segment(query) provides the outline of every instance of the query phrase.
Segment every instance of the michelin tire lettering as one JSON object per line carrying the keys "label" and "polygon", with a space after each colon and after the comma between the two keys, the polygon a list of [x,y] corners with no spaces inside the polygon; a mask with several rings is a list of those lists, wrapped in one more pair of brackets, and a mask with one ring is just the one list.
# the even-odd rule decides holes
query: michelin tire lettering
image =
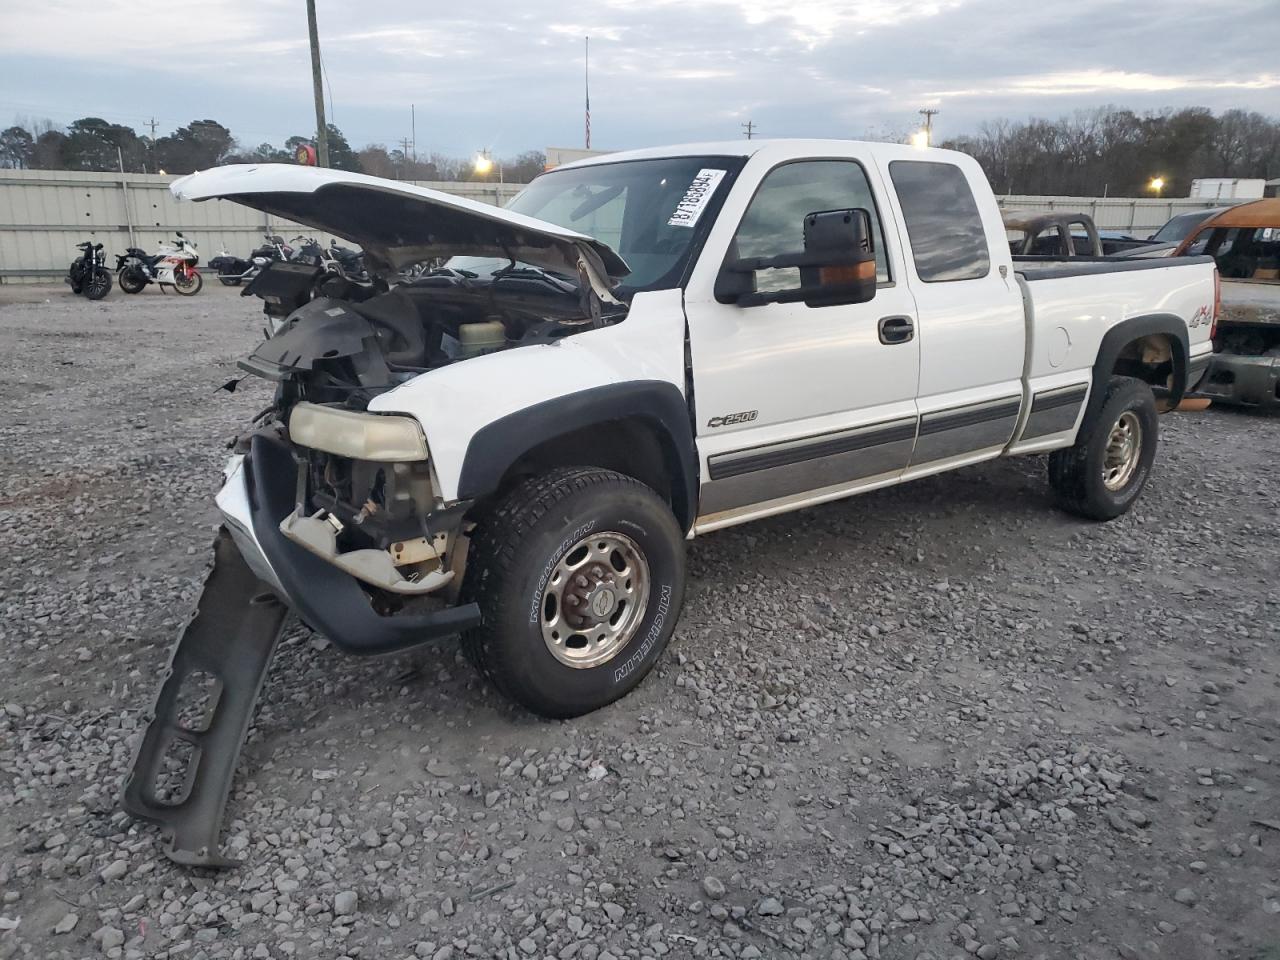
{"label": "michelin tire lettering", "polygon": [[623,682],[642,663],[660,635],[670,608],[672,586],[664,584],[661,589],[654,620],[640,647],[621,665],[614,670],[613,678],[615,683]]}

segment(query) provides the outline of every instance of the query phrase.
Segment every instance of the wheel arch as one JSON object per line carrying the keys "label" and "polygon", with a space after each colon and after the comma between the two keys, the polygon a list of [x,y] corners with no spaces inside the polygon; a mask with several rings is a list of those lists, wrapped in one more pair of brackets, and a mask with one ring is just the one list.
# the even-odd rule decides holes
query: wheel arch
{"label": "wheel arch", "polygon": [[499,418],[477,431],[468,444],[459,476],[458,497],[463,500],[480,500],[507,487],[517,479],[546,468],[561,466],[590,466],[616,470],[643,482],[665,497],[682,529],[688,532],[697,513],[698,463],[686,399],[676,386],[664,381],[641,381],[599,386],[548,400]]}
{"label": "wheel arch", "polygon": [[1170,409],[1180,402],[1187,387],[1189,363],[1189,339],[1184,321],[1175,314],[1155,313],[1130,318],[1111,328],[1103,337],[1093,369],[1093,387],[1086,416],[1096,413],[1105,400],[1105,390],[1101,388],[1112,375],[1130,376],[1147,382],[1158,393],[1163,394]]}

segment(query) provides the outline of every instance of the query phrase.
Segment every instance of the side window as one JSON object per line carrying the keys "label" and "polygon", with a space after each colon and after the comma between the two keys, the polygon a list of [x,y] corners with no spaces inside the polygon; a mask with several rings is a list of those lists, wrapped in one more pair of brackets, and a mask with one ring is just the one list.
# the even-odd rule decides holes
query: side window
{"label": "side window", "polygon": [[899,197],[918,275],[924,282],[942,282],[983,278],[990,272],[990,259],[987,239],[976,202],[962,171],[953,164],[929,161],[894,161],[889,164],[890,176]]}
{"label": "side window", "polygon": [[[821,160],[787,163],[775,168],[767,174],[751,201],[735,235],[738,256],[745,258],[778,256],[803,250],[803,220],[807,214],[819,211],[860,207],[870,211],[875,249],[878,282],[890,281],[882,225],[865,172],[859,162],[848,160]],[[757,272],[757,290],[767,292],[790,289],[799,285],[799,269],[777,269]]]}

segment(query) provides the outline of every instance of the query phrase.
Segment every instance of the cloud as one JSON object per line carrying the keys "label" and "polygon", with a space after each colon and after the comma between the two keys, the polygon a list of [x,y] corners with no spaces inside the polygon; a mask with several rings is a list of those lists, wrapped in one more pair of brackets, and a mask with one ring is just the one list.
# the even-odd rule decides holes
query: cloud
{"label": "cloud", "polygon": [[[765,136],[855,136],[874,129],[911,129],[924,105],[942,109],[934,124],[941,136],[965,131],[994,116],[1052,115],[1113,102],[1140,110],[1191,104],[1276,111],[1278,79],[1274,49],[1274,0],[1075,0],[1068,4],[1029,4],[1015,0],[860,0],[597,0],[571,8],[550,0],[438,7],[402,0],[353,5],[345,0],[318,0],[320,31],[334,120],[358,146],[371,140],[391,144],[410,134],[410,104],[415,106],[419,151],[466,153],[484,145],[503,152],[581,142],[583,98],[582,37],[590,34],[593,143],[613,147],[739,136],[739,123],[751,118]],[[163,132],[199,116],[220,119],[248,144],[307,132],[313,123],[305,15],[298,0],[207,0],[179,40],[125,0],[10,5],[0,39],[0,113],[50,116],[61,123],[90,113],[139,126],[155,111]]]}

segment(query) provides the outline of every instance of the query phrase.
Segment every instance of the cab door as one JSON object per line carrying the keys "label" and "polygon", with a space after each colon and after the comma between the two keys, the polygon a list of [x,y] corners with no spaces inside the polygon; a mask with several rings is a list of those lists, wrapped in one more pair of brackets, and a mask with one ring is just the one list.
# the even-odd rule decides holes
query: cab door
{"label": "cab door", "polygon": [[915,476],[998,456],[1012,438],[1024,401],[1023,373],[1026,356],[1026,318],[998,210],[976,161],[953,153],[943,160],[913,156],[908,147],[896,153],[887,155],[886,178],[893,186],[892,199],[902,242],[911,250],[906,266],[918,310],[919,388],[917,403],[921,422],[909,473]]}
{"label": "cab door", "polygon": [[[707,529],[841,495],[857,487],[893,481],[909,463],[916,430],[915,400],[920,362],[914,301],[904,281],[902,257],[891,232],[886,232],[881,212],[888,209],[883,185],[873,167],[853,156],[798,160],[771,159],[768,147],[749,160],[708,239],[685,291],[693,378],[693,404],[702,472],[699,529]],[[802,302],[745,306],[716,302],[714,282],[727,256],[747,258],[787,255],[803,250],[803,219],[811,212],[857,207],[870,211],[878,279],[875,298],[862,304],[811,307]],[[754,277],[757,291],[773,291],[799,286],[799,270],[759,270]]]}

